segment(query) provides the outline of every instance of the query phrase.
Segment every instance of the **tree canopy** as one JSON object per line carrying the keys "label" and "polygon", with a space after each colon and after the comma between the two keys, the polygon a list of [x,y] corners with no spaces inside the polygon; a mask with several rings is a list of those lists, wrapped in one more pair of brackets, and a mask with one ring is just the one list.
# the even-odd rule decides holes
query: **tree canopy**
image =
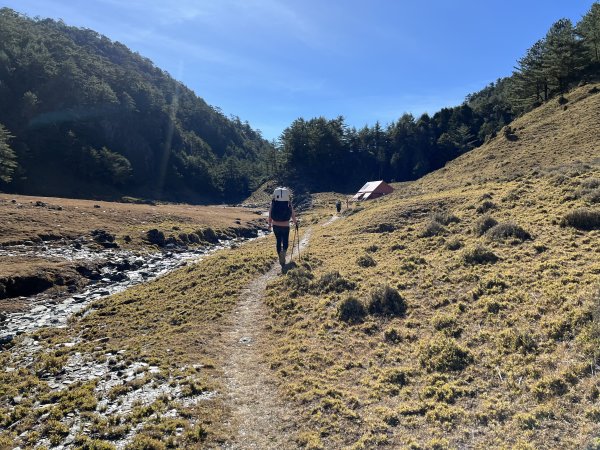
{"label": "tree canopy", "polygon": [[[256,131],[236,117],[228,118],[218,109],[209,105],[182,84],[157,67],[149,60],[131,51],[125,46],[91,30],[67,26],[60,21],[31,19],[4,7],[0,12],[0,120],[14,137],[10,143],[13,151],[7,159],[6,136],[2,149],[2,182],[9,188],[20,192],[80,196],[102,196],[113,197],[125,194],[167,199],[192,201],[239,200],[265,179],[265,159],[273,147]],[[19,175],[13,177],[15,157],[19,164]]]}

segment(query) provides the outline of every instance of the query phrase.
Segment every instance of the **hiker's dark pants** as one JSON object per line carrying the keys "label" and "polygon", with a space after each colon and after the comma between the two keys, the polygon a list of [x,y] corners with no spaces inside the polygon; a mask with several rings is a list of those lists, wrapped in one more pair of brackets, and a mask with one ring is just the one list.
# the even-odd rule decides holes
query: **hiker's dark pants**
{"label": "hiker's dark pants", "polygon": [[276,239],[276,247],[278,255],[283,248],[283,251],[287,251],[289,242],[289,237],[290,227],[281,226],[273,225],[273,231],[275,235]]}

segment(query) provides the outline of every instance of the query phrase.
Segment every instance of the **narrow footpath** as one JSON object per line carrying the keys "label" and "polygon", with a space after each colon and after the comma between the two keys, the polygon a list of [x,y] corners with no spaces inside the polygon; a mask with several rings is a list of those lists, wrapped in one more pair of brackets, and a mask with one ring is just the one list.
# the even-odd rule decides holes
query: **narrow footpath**
{"label": "narrow footpath", "polygon": [[[269,346],[267,339],[268,334],[266,328],[268,321],[269,312],[263,301],[267,284],[282,273],[277,263],[265,274],[254,280],[242,291],[239,301],[231,317],[230,324],[223,335],[225,348],[227,353],[224,369],[227,392],[225,402],[232,412],[231,429],[236,430],[236,434],[229,443],[223,446],[223,449],[292,449],[298,447],[291,439],[296,426],[292,411],[278,394],[276,385],[264,356]],[[304,234],[300,244],[300,252],[304,250],[308,244],[310,236],[310,228]],[[295,250],[294,261],[298,257]]]}

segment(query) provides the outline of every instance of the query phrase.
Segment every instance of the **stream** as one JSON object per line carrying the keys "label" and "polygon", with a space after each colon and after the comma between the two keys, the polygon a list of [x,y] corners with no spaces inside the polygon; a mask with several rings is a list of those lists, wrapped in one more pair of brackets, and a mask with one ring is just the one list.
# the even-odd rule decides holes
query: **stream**
{"label": "stream", "polygon": [[191,262],[196,262],[213,253],[266,235],[265,231],[259,231],[256,238],[239,238],[228,240],[220,240],[218,244],[207,247],[191,249],[173,248],[158,252],[141,255],[130,251],[115,249],[97,251],[81,246],[75,246],[50,244],[39,247],[22,245],[0,248],[0,257],[13,256],[31,256],[62,259],[72,261],[105,261],[96,280],[90,280],[84,291],[55,298],[43,293],[26,298],[19,298],[33,305],[26,312],[6,313],[0,323],[0,345],[8,344],[18,335],[30,332],[42,327],[66,327],[69,316],[79,312],[95,300],[123,291],[135,285],[155,279]]}

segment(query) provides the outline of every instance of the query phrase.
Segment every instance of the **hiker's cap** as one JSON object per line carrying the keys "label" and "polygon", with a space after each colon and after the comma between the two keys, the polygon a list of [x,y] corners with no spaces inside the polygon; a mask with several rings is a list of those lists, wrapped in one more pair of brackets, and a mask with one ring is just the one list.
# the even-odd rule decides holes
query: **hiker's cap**
{"label": "hiker's cap", "polygon": [[290,193],[288,189],[284,187],[280,187],[276,188],[273,194],[273,199],[277,201],[289,201],[290,199]]}

